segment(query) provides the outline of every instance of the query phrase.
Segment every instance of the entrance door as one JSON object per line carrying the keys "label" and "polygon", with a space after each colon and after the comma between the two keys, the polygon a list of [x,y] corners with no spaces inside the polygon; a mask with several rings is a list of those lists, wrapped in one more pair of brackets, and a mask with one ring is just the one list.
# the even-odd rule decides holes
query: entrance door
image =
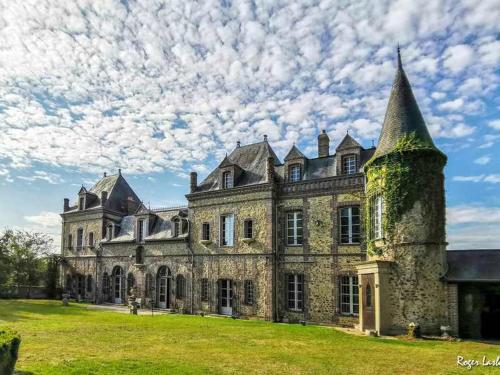
{"label": "entrance door", "polygon": [[158,301],[158,307],[165,309],[170,308],[170,283],[171,277],[170,270],[166,266],[162,266],[158,271],[157,279]]}
{"label": "entrance door", "polygon": [[363,325],[363,330],[375,330],[375,289],[374,274],[363,274],[361,278],[362,282],[362,287],[363,299],[362,303]]}
{"label": "entrance door", "polygon": [[224,315],[232,315],[233,295],[233,284],[232,280],[226,279],[220,280],[220,313]]}
{"label": "entrance door", "polygon": [[122,288],[123,277],[121,267],[117,267],[115,270],[114,277],[114,302],[117,304],[121,304],[123,303]]}

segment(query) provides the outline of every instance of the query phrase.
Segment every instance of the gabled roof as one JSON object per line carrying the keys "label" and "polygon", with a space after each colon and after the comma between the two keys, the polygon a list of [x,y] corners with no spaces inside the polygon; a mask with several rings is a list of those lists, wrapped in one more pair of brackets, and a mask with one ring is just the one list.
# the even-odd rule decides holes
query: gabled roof
{"label": "gabled roof", "polygon": [[393,83],[389,100],[378,145],[375,153],[373,159],[389,154],[396,148],[398,141],[406,136],[414,136],[416,140],[428,149],[437,149],[434,144],[423,118],[402,65],[399,47],[398,48],[398,64],[395,78]]}
{"label": "gabled roof", "polygon": [[362,146],[353,138],[347,133],[336,149],[337,151],[340,150],[350,148],[354,148],[356,147],[361,148]]}
{"label": "gabled roof", "polygon": [[219,169],[220,168],[231,166],[236,164],[230,160],[226,154],[225,158],[223,160],[219,165]]}
{"label": "gabled roof", "polygon": [[86,188],[82,185],[82,187],[80,189],[78,193],[79,195],[82,194],[88,193],[87,192]]}
{"label": "gabled roof", "polygon": [[304,154],[294,145],[296,144],[294,144],[288,153],[284,160],[285,162],[291,160],[301,158],[305,158]]}
{"label": "gabled roof", "polygon": [[[227,158],[230,163],[237,165],[243,170],[238,182],[238,186],[252,185],[266,182],[266,166],[268,157],[273,158],[275,166],[282,164],[267,141],[251,144],[235,148]],[[218,189],[219,167],[215,168],[197,187],[196,192],[200,192],[214,190]]]}

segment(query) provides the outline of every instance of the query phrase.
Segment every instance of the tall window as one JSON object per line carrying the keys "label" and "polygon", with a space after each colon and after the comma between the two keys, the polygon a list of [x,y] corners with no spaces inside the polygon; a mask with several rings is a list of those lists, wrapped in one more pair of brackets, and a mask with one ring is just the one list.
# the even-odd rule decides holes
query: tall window
{"label": "tall window", "polygon": [[210,224],[208,223],[203,223],[202,226],[202,240],[207,241],[211,240],[210,239]]}
{"label": "tall window", "polygon": [[106,295],[108,295],[110,291],[110,279],[107,272],[104,272],[102,282],[102,293]]}
{"label": "tall window", "polygon": [[106,237],[106,238],[108,241],[113,239],[113,226],[114,225],[110,224],[107,226]]}
{"label": "tall window", "polygon": [[302,212],[299,211],[295,212],[291,212],[287,213],[287,245],[302,245],[302,237],[303,232],[302,221]]}
{"label": "tall window", "polygon": [[80,197],[79,200],[79,210],[83,210],[84,208],[84,201],[85,201],[84,197]]}
{"label": "tall window", "polygon": [[340,240],[341,244],[356,244],[360,242],[360,212],[359,207],[345,207],[340,210]]}
{"label": "tall window", "polygon": [[80,227],[77,231],[77,250],[81,250],[83,245],[83,229],[81,228]]}
{"label": "tall window", "polygon": [[374,239],[379,239],[383,237],[383,225],[382,220],[383,216],[384,204],[383,198],[380,194],[373,199],[372,204],[372,208],[371,212],[372,216],[371,221],[372,221],[373,233]]}
{"label": "tall window", "polygon": [[73,247],[72,234],[68,234],[68,241],[67,246],[68,248],[72,248]]}
{"label": "tall window", "polygon": [[340,310],[342,314],[358,315],[359,311],[359,301],[358,280],[358,276],[341,276],[339,282],[340,280]]}
{"label": "tall window", "polygon": [[303,300],[304,284],[304,276],[301,274],[289,274],[288,277],[287,289],[288,299],[288,309],[302,312],[304,299]]}
{"label": "tall window", "polygon": [[133,274],[131,273],[129,273],[127,277],[127,294],[130,295],[132,291],[132,290],[135,286],[135,278]]}
{"label": "tall window", "polygon": [[247,238],[253,238],[253,220],[249,219],[248,219],[244,221],[244,237]]}
{"label": "tall window", "polygon": [[87,288],[86,288],[88,293],[91,293],[92,291],[92,277],[91,275],[87,275]]}
{"label": "tall window", "polygon": [[353,174],[357,172],[356,159],[356,155],[347,155],[342,158],[342,168],[343,174]]}
{"label": "tall window", "polygon": [[225,246],[233,246],[234,240],[234,215],[230,214],[226,215],[221,216],[221,233],[222,245]]}
{"label": "tall window", "polygon": [[366,307],[371,307],[372,305],[372,296],[371,285],[367,283],[365,291]]}
{"label": "tall window", "polygon": [[232,175],[230,171],[223,172],[223,176],[222,174],[223,180],[223,187],[224,189],[228,189],[233,187],[233,180]]}
{"label": "tall window", "polygon": [[140,219],[138,222],[138,242],[140,243],[144,242],[145,235],[145,221],[144,219]]}
{"label": "tall window", "polygon": [[251,280],[245,280],[244,285],[244,301],[246,305],[253,305],[254,301],[254,290],[253,281]]}
{"label": "tall window", "polygon": [[144,249],[142,246],[138,246],[136,250],[136,264],[144,264]]}
{"label": "tall window", "polygon": [[93,232],[90,232],[89,235],[88,244],[90,247],[94,247],[94,236]]}
{"label": "tall window", "polygon": [[203,278],[202,280],[201,278],[201,300],[204,301],[208,301],[208,280],[207,278]]}
{"label": "tall window", "polygon": [[176,298],[179,299],[183,299],[185,294],[185,279],[183,275],[177,275],[176,280]]}
{"label": "tall window", "polygon": [[301,179],[301,165],[299,164],[294,164],[289,167],[289,181],[293,182],[300,181]]}

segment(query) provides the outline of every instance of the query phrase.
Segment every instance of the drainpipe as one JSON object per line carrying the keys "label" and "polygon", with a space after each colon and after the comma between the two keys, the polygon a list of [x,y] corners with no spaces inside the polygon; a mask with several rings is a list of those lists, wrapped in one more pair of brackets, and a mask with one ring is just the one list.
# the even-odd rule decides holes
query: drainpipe
{"label": "drainpipe", "polygon": [[194,257],[194,253],[191,246],[191,225],[189,225],[188,230],[188,239],[187,237],[188,250],[190,254],[191,262],[191,293],[190,310],[190,314],[193,314],[194,308]]}
{"label": "drainpipe", "polygon": [[[278,219],[277,200],[277,196],[273,198],[273,207],[274,223],[274,227],[272,231],[273,237],[273,249],[272,253],[273,265],[273,286],[272,290],[273,296],[273,320],[278,323],[279,319],[279,314],[278,291],[278,282],[279,278],[278,261]],[[276,196],[278,193],[276,190]]]}

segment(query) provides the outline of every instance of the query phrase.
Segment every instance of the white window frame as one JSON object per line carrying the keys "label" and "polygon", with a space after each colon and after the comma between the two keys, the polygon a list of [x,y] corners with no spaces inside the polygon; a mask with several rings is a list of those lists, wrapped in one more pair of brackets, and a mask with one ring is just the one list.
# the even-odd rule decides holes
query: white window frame
{"label": "white window frame", "polygon": [[355,174],[357,171],[357,159],[356,155],[346,155],[342,158],[342,162],[343,174]]}
{"label": "white window frame", "polygon": [[[288,310],[295,311],[303,311],[304,307],[304,287],[305,289],[304,274],[287,274],[287,306]],[[292,306],[290,306],[290,302],[292,302]],[[299,285],[301,286],[300,291],[299,289]],[[293,278],[293,280],[289,279]],[[299,282],[299,278],[301,279]],[[289,297],[292,296],[292,298]]]}
{"label": "white window frame", "polygon": [[[302,211],[294,211],[292,212],[287,212],[286,219],[286,226],[287,246],[302,246],[303,242],[303,218]],[[300,238],[299,242],[299,236],[298,234],[300,228],[301,233]],[[292,229],[292,234],[290,237],[290,229]],[[301,222],[299,226],[299,221]],[[300,214],[300,221],[299,219]]]}
{"label": "white window frame", "polygon": [[[359,206],[352,206],[348,207],[340,207],[340,244],[360,244],[360,235],[361,225],[360,210]],[[358,211],[357,218],[358,216],[358,224],[356,224],[358,228],[357,235],[357,241],[353,241],[354,234],[353,227],[354,227],[353,220],[353,208],[356,208]],[[348,224],[347,222],[348,238],[345,243],[342,231],[345,226],[342,223],[342,218],[347,217]],[[346,212],[347,216],[342,215]]]}
{"label": "white window frame", "polygon": [[340,313],[344,315],[352,315],[356,316],[359,315],[359,297],[358,276],[341,275],[339,281],[340,285],[339,292],[340,309]]}
{"label": "white window frame", "polygon": [[373,212],[372,210],[373,218],[373,229],[374,239],[379,239],[383,238],[384,233],[383,232],[383,216],[384,204],[384,200],[382,195],[377,195],[373,200]]}
{"label": "white window frame", "polygon": [[301,180],[301,165],[299,164],[294,164],[289,167],[289,181],[292,182],[297,182]]}
{"label": "white window frame", "polygon": [[[235,221],[234,218],[234,214],[225,214],[221,216],[220,229],[220,245],[226,247],[230,247],[234,246],[234,225]],[[230,225],[225,221],[230,219]]]}
{"label": "white window frame", "polygon": [[232,172],[230,171],[226,171],[222,173],[223,187],[224,189],[228,189],[233,187],[234,185],[233,181]]}

